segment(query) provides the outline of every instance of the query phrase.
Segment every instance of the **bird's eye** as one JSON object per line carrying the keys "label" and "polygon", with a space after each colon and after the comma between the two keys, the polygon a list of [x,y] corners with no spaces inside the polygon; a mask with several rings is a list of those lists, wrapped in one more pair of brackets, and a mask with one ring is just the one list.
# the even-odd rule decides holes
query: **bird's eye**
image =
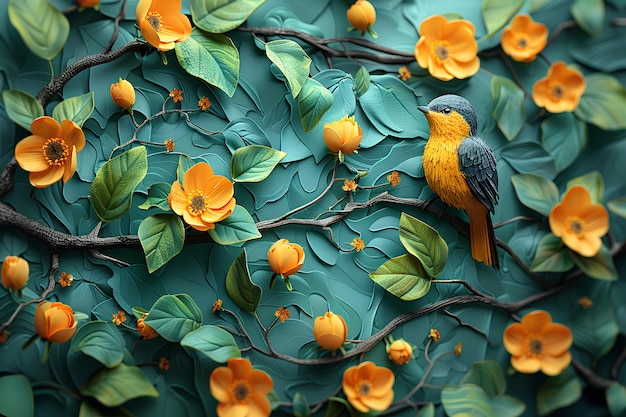
{"label": "bird's eye", "polygon": [[451,109],[446,107],[446,109],[445,107],[442,111],[442,113],[446,114],[450,114],[451,113]]}

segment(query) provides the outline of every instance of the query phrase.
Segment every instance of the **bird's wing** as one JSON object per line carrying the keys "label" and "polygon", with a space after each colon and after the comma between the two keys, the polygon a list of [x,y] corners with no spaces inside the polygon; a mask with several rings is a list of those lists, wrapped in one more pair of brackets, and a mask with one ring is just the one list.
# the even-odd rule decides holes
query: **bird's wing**
{"label": "bird's wing", "polygon": [[495,155],[489,146],[482,139],[472,136],[463,140],[458,148],[459,168],[464,175],[468,185],[475,197],[489,209],[493,214],[498,197],[498,179]]}

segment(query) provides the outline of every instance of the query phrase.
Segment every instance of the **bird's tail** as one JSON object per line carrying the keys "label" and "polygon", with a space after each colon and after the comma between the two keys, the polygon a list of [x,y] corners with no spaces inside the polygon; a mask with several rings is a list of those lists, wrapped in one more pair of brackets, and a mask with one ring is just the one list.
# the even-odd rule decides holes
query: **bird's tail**
{"label": "bird's tail", "polygon": [[472,257],[476,260],[484,263],[498,269],[499,265],[495,239],[495,235],[490,214],[486,207],[475,209],[467,210],[470,228],[470,238]]}

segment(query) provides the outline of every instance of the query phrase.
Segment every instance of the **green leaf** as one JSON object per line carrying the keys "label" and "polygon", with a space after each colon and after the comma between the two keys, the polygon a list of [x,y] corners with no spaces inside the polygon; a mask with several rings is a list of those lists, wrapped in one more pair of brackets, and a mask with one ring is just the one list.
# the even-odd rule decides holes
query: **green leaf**
{"label": "green leaf", "polygon": [[495,414],[491,404],[490,398],[481,387],[471,384],[456,386],[448,386],[444,388],[441,393],[441,401],[446,414],[450,416],[460,415],[488,417],[503,417]]}
{"label": "green leaf", "polygon": [[510,178],[518,198],[523,205],[547,217],[555,204],[559,203],[559,192],[557,186],[551,181],[541,175],[533,174],[515,174]]}
{"label": "green leaf", "polygon": [[91,186],[91,198],[94,209],[99,218],[105,222],[110,222],[121,217],[129,211],[132,205],[132,195],[136,187],[141,183],[147,172],[147,152],[145,146],[138,146],[108,161],[100,167]]}
{"label": "green leaf", "polygon": [[86,120],[90,117],[94,109],[94,92],[88,92],[88,93],[78,96],[65,99],[55,106],[52,112],[52,117],[60,123],[64,120],[71,120],[81,127]]}
{"label": "green leaf", "polygon": [[448,254],[448,247],[446,243],[436,230],[424,222],[403,212],[400,217],[399,228],[399,237],[400,241],[408,252],[419,260],[427,274],[432,278],[436,278],[441,272],[445,266]]}
{"label": "green leaf", "polygon": [[606,130],[615,130],[626,129],[626,119],[623,115],[623,109],[626,108],[626,87],[615,77],[611,75],[603,73],[593,73],[585,76],[586,84],[586,89],[576,110],[575,114],[583,120]]}
{"label": "green leaf", "polygon": [[626,416],[626,386],[616,383],[607,388],[605,392],[606,399],[609,411],[612,417],[622,417]]}
{"label": "green leaf", "polygon": [[601,299],[594,303],[591,307],[578,309],[571,317],[568,324],[573,334],[574,340],[574,345],[585,350],[595,359],[601,358],[611,350],[619,333],[619,327],[616,320],[614,307],[607,290]]}
{"label": "green leaf", "polygon": [[225,92],[229,97],[233,96],[238,83],[240,63],[239,52],[230,38],[221,34],[203,32],[194,27],[189,38],[182,42],[176,43],[175,50],[177,58],[181,66],[190,74],[203,80]]}
{"label": "green leaf", "polygon": [[339,397],[329,397],[328,405],[325,412],[324,417],[355,417],[354,413],[352,412],[352,408],[346,399]]}
{"label": "green leaf", "polygon": [[142,204],[137,207],[140,209],[145,210],[149,209],[153,207],[157,207],[162,210],[166,211],[170,211],[170,206],[168,201],[168,197],[171,189],[171,184],[162,182],[158,182],[151,185],[148,189],[148,194],[146,200]]}
{"label": "green leaf", "polygon": [[567,189],[568,189],[575,185],[580,185],[586,188],[589,192],[593,203],[600,203],[604,192],[604,181],[600,172],[598,171],[592,171],[584,175],[574,178],[567,182]]}
{"label": "green leaf", "polygon": [[461,380],[460,384],[473,384],[481,387],[489,397],[492,397],[502,395],[506,392],[506,379],[501,366],[496,362],[492,360],[484,360],[486,361],[475,362],[472,367]]}
{"label": "green leaf", "polygon": [[526,140],[520,140],[504,145],[500,150],[500,158],[508,163],[519,173],[529,173],[541,175],[548,178],[554,178],[556,174],[554,159],[540,144],[534,141]]}
{"label": "green leaf", "polygon": [[279,162],[282,159],[287,155],[286,153],[266,146],[258,145],[250,145],[239,148],[233,153],[230,164],[231,176],[235,182],[260,182],[268,177]]}
{"label": "green leaf", "polygon": [[150,382],[140,368],[136,366],[131,366],[121,363],[117,367],[111,368],[104,368],[91,377],[83,387],[80,392],[84,395],[95,398],[100,403],[108,407],[115,407],[123,404],[130,400],[141,397],[158,397],[159,393]]}
{"label": "green leaf", "polygon": [[304,394],[300,392],[296,392],[294,396],[292,401],[293,407],[293,413],[294,417],[311,417],[311,410],[309,406],[306,398]]}
{"label": "green leaf", "polygon": [[330,91],[317,81],[311,78],[307,78],[298,97],[298,109],[302,125],[305,132],[309,132],[315,128],[324,114],[332,105],[334,101],[334,97]]}
{"label": "green leaf", "polygon": [[255,312],[260,301],[262,293],[261,287],[252,282],[248,268],[246,251],[244,248],[230,266],[226,276],[226,288],[227,292],[231,298],[239,307],[245,311],[251,312]]}
{"label": "green leaf", "polygon": [[370,278],[379,285],[392,294],[405,301],[412,301],[420,298],[424,296],[430,291],[431,281],[429,274],[424,269],[421,262],[414,256],[410,254],[405,254],[400,256],[390,259],[384,263],[374,272],[370,274]]}
{"label": "green leaf", "polygon": [[570,270],[574,265],[574,263],[569,255],[569,252],[560,238],[548,232],[539,242],[536,253],[531,266],[531,271],[538,272],[562,272]]}
{"label": "green leaf", "polygon": [[114,368],[122,362],[126,345],[125,340],[112,323],[101,321],[92,321],[86,323],[80,327],[72,338],[70,348],[75,352],[79,351],[95,359],[108,368]]}
{"label": "green leaf", "polygon": [[371,82],[370,75],[368,71],[365,66],[361,66],[356,74],[355,81],[355,89],[357,97],[361,97],[369,88]]}
{"label": "green leaf", "polygon": [[539,387],[536,399],[537,412],[539,416],[545,416],[557,410],[571,405],[578,401],[582,395],[582,388],[579,380],[572,367],[567,367],[563,373],[557,376],[550,377],[543,382]]}
{"label": "green leaf", "polygon": [[435,417],[435,408],[433,403],[429,402],[421,408],[415,417]]}
{"label": "green leaf", "polygon": [[517,136],[524,124],[525,119],[524,92],[515,82],[505,77],[496,76],[492,78],[491,86],[492,98],[492,114],[502,132],[509,141],[513,140]]}
{"label": "green leaf", "polygon": [[44,109],[36,98],[29,94],[20,90],[4,90],[2,93],[2,97],[5,107],[6,113],[12,121],[25,129],[31,132],[31,124],[33,120],[44,115]]}
{"label": "green leaf", "polygon": [[26,45],[34,54],[45,60],[52,60],[62,49],[65,44],[69,34],[70,25],[68,19],[50,2],[46,0],[9,0],[8,10],[9,20],[18,32]]}
{"label": "green leaf", "polygon": [[524,3],[524,0],[482,0],[482,12],[483,18],[487,31],[485,38],[488,38],[503,28],[520,9]]}
{"label": "green leaf", "polygon": [[192,19],[196,26],[207,32],[218,33],[223,33],[236,28],[242,24],[265,0],[191,0],[190,4]]}
{"label": "green leaf", "polygon": [[171,342],[179,342],[189,333],[199,328],[203,322],[202,313],[194,301],[189,295],[185,294],[170,295],[169,294],[160,297],[153,305],[144,322],[151,327],[162,337]]}
{"label": "green leaf", "polygon": [[[177,181],[182,184],[185,173],[192,167],[195,165],[194,160],[185,154],[180,154],[179,159],[176,171],[177,177]],[[168,193],[169,195],[169,190]]]}
{"label": "green leaf", "polygon": [[554,162],[557,172],[561,172],[572,164],[582,152],[586,146],[588,141],[588,132],[587,125],[572,113],[566,112],[548,116],[541,124],[542,138],[542,143],[545,150],[554,158]]}
{"label": "green leaf", "polygon": [[591,36],[596,37],[600,35],[605,24],[605,6],[603,0],[575,0],[570,7],[570,12],[577,24]]}
{"label": "green leaf", "polygon": [[626,218],[626,197],[620,197],[622,198],[615,199],[608,202],[607,205],[608,209],[618,216]]}
{"label": "green leaf", "polygon": [[80,408],[78,417],[136,417],[126,409],[122,407],[116,407],[112,408],[106,407],[96,402],[88,400],[82,402]]}
{"label": "green leaf", "polygon": [[[19,374],[0,376],[0,391],[4,400],[0,402],[0,415],[10,417],[30,417],[34,416],[34,399],[32,389],[29,381],[26,376]],[[9,355],[6,351],[3,355]]]}
{"label": "green leaf", "polygon": [[230,245],[243,242],[254,239],[260,238],[261,236],[252,217],[246,209],[240,205],[236,205],[232,214],[225,219],[215,224],[215,228],[207,231],[215,242],[222,245]]}
{"label": "green leaf", "polygon": [[227,331],[219,327],[212,325],[205,325],[187,334],[180,342],[181,346],[198,351],[212,360],[219,363],[224,363],[231,358],[240,357],[241,353],[232,335]]}
{"label": "green leaf", "polygon": [[287,80],[292,95],[295,99],[299,94],[302,88],[309,76],[310,71],[311,59],[297,42],[290,40],[276,40],[265,43],[265,49],[267,57],[278,67]]}
{"label": "green leaf", "polygon": [[140,224],[138,230],[138,235],[145,255],[147,270],[151,273],[157,270],[178,254],[183,248],[185,236],[184,224],[180,217],[174,214],[158,214],[145,218]]}
{"label": "green leaf", "polygon": [[523,402],[516,398],[512,396],[508,395],[502,395],[491,398],[491,404],[495,415],[499,417],[515,417],[520,416],[525,412],[526,406]]}
{"label": "green leaf", "polygon": [[582,256],[570,249],[570,255],[575,264],[588,276],[594,278],[603,280],[614,281],[618,279],[618,273],[612,257],[608,248],[603,245],[597,255],[593,257],[586,257]]}

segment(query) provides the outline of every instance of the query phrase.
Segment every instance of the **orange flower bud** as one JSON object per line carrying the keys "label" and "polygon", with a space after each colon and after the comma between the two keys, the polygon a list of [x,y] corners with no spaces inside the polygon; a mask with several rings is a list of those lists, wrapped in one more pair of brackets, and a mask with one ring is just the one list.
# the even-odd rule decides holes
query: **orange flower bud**
{"label": "orange flower bud", "polygon": [[44,301],[37,306],[34,319],[36,332],[41,338],[53,343],[62,343],[67,341],[72,337],[76,330],[77,321],[75,321],[73,309],[71,307],[60,302],[52,302]]}
{"label": "orange flower bud", "polygon": [[333,351],[340,348],[346,340],[347,334],[347,325],[342,317],[331,312],[327,312],[322,316],[317,317],[314,322],[314,336],[317,342],[322,348]]}
{"label": "orange flower bud", "polygon": [[133,85],[129,81],[119,78],[119,82],[111,84],[110,93],[112,98],[115,103],[119,106],[127,110],[131,109],[135,102],[135,93]]}
{"label": "orange flower bud", "polygon": [[21,257],[13,256],[7,256],[2,265],[2,283],[7,288],[15,291],[23,289],[26,285],[29,277],[29,266],[27,261]]}
{"label": "orange flower bud", "polygon": [[299,271],[303,264],[305,257],[303,249],[300,245],[292,243],[285,239],[280,239],[271,246],[267,254],[270,266],[274,273],[287,277]]}
{"label": "orange flower bud", "polygon": [[376,11],[372,4],[365,0],[357,0],[348,10],[346,14],[349,22],[355,28],[360,31],[361,35],[363,36],[366,30],[374,24],[376,19]]}
{"label": "orange flower bud", "polygon": [[407,342],[402,339],[394,341],[386,346],[386,350],[389,359],[397,365],[401,365],[408,362],[412,358],[413,349],[411,345]]}
{"label": "orange flower bud", "polygon": [[99,5],[100,4],[100,0],[77,0],[77,2],[80,7],[87,8],[94,8],[94,7]]}
{"label": "orange flower bud", "polygon": [[157,332],[150,326],[144,322],[144,321],[148,314],[145,314],[140,318],[137,320],[138,331],[144,340],[151,339],[155,338],[159,336]]}
{"label": "orange flower bud", "polygon": [[324,142],[331,151],[336,152],[341,152],[346,155],[354,152],[360,144],[362,137],[362,131],[360,127],[354,120],[354,116],[350,117],[346,115],[340,120],[330,123],[326,123],[324,126]]}

